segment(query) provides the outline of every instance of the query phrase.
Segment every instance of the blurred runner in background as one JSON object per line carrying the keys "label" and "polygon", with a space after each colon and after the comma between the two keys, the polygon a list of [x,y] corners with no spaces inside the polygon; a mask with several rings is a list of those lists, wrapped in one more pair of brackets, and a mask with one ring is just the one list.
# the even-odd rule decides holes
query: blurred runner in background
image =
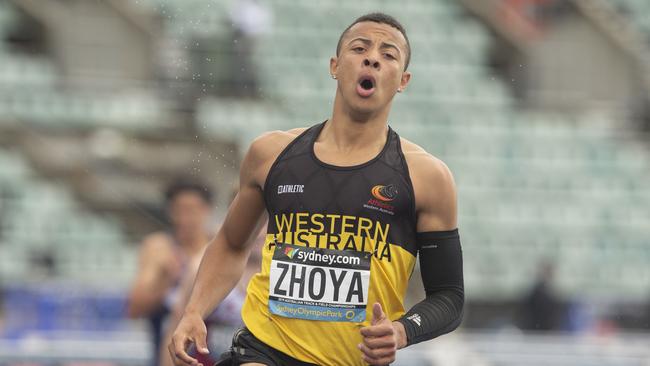
{"label": "blurred runner in background", "polygon": [[[262,249],[266,233],[263,228],[258,235],[243,274],[239,282],[206,320],[206,326],[209,334],[208,339],[214,355],[218,355],[228,348],[233,331],[242,325],[241,311],[246,295],[247,287],[251,277],[260,270]],[[202,257],[196,256],[188,265],[182,279],[180,287],[180,297],[173,309],[169,323],[166,329],[164,341],[159,350],[160,366],[172,366],[173,362],[166,346],[170,342],[173,331],[183,315],[183,311],[189,299],[194,281]],[[198,361],[206,365],[215,363],[210,357],[199,353],[194,353]],[[214,336],[218,341],[210,341]]]}
{"label": "blurred runner in background", "polygon": [[180,180],[171,184],[165,192],[166,208],[171,226],[170,230],[151,233],[142,240],[139,256],[138,271],[132,285],[128,298],[128,315],[132,318],[147,318],[150,323],[153,348],[152,365],[159,366],[158,352],[168,316],[180,297],[184,273],[191,267],[193,262],[198,262],[202,256],[206,245],[214,235],[208,230],[212,209],[213,194],[205,184],[195,181]]}

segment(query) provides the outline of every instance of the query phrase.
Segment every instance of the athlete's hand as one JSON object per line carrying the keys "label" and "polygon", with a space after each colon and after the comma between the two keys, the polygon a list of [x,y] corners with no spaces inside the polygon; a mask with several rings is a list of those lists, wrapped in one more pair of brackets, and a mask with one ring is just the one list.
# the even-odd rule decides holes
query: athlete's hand
{"label": "athlete's hand", "polygon": [[179,323],[173,334],[170,344],[168,346],[171,358],[176,366],[204,366],[187,353],[190,345],[194,344],[199,353],[204,354],[208,354],[207,341],[207,329],[204,321],[198,313],[185,313]]}
{"label": "athlete's hand", "polygon": [[391,322],[384,313],[380,303],[374,303],[373,308],[373,316],[370,326],[361,328],[360,332],[363,337],[363,343],[357,346],[363,353],[362,357],[365,362],[372,365],[386,365],[395,361],[396,351],[406,345],[405,335],[402,323],[396,322]]}

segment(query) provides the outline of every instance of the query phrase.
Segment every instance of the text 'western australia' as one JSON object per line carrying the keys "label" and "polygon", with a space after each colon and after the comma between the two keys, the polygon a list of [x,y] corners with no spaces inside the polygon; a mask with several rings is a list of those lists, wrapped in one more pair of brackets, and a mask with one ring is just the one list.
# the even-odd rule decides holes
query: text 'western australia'
{"label": "text 'western australia'", "polygon": [[[301,213],[275,214],[273,220],[278,234],[274,234],[277,242],[289,244],[302,245],[309,247],[323,248],[335,250],[349,250],[372,253],[376,258],[391,261],[391,246],[397,243],[389,243],[390,224],[384,223],[366,218],[347,215],[312,213]],[[270,250],[273,243],[269,243]]]}

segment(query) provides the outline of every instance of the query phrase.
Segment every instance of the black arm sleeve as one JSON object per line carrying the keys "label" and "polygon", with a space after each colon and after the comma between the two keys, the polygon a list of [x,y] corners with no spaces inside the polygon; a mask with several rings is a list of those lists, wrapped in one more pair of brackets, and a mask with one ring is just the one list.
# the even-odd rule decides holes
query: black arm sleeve
{"label": "black arm sleeve", "polygon": [[426,298],[414,306],[398,320],[404,325],[407,337],[407,345],[429,340],[452,331],[460,325],[462,319],[464,300],[464,292],[462,254],[458,229],[449,231],[425,232],[417,234],[421,275],[426,294]]}

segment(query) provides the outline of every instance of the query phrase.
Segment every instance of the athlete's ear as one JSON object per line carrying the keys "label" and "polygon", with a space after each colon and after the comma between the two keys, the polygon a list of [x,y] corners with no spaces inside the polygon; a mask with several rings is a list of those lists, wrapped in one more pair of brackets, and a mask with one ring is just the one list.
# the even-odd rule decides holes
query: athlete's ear
{"label": "athlete's ear", "polygon": [[338,58],[335,56],[330,58],[330,74],[332,78],[336,79],[336,75],[338,63]]}
{"label": "athlete's ear", "polygon": [[400,82],[400,86],[398,90],[400,92],[404,91],[410,81],[411,77],[411,73],[408,71],[404,71],[402,74]]}

